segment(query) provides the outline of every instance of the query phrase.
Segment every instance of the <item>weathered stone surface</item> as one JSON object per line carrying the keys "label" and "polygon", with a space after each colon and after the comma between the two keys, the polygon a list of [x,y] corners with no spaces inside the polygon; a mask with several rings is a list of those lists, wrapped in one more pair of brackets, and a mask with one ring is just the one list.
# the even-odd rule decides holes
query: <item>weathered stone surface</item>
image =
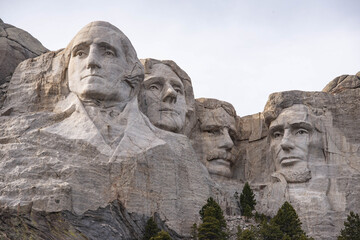
{"label": "weathered stone surface", "polygon": [[209,99],[201,98],[196,100],[196,115],[197,119],[196,126],[190,137],[192,140],[193,146],[197,154],[199,159],[207,168],[210,174],[232,179],[234,170],[236,163],[236,155],[234,146],[237,140],[237,133],[236,112],[232,105],[228,103],[214,99]]}
{"label": "weathered stone surface", "polygon": [[195,102],[191,79],[176,63],[170,60],[165,60],[161,61],[154,59],[142,59],[141,61],[145,69],[145,78],[140,90],[139,97],[139,106],[141,110],[155,126],[165,130],[177,133],[182,133],[188,136],[194,127],[195,118],[194,114],[195,108]]}
{"label": "weathered stone surface", "polygon": [[[358,187],[353,181],[358,181],[360,160],[358,151],[359,147],[359,134],[356,128],[358,121],[352,114],[359,114],[359,108],[354,106],[359,104],[359,88],[334,95],[322,92],[308,92],[292,91],[272,94],[264,110],[264,114],[267,125],[270,126],[269,139],[270,146],[274,146],[272,154],[269,148],[268,161],[273,161],[273,183],[265,188],[261,197],[262,204],[259,209],[271,215],[275,214],[275,209],[286,200],[292,204],[298,213],[308,234],[317,239],[336,239],[348,211],[358,211],[359,205],[353,200],[359,197]],[[277,165],[280,160],[281,165]]]}
{"label": "weathered stone surface", "polygon": [[338,77],[337,77],[326,85],[324,89],[321,91],[337,94],[335,93],[339,93],[348,89],[355,89],[360,87],[360,72],[359,72],[355,75],[342,75]]}
{"label": "weathered stone surface", "polygon": [[[130,41],[118,28],[106,22],[93,22],[83,28],[63,51],[49,52],[20,63],[5,89],[6,97],[0,110],[0,239],[141,239],[147,219],[153,216],[160,227],[170,233],[172,239],[189,239],[191,224],[200,222],[198,212],[211,195],[225,211],[233,234],[237,223],[243,224],[236,192],[240,193],[246,181],[250,182],[257,201],[256,211],[273,216],[284,201],[289,201],[295,208],[307,233],[316,239],[336,239],[348,212],[360,210],[360,118],[360,75],[344,75],[333,80],[320,92],[289,91],[271,94],[263,112],[239,118],[231,104],[214,99],[194,99],[190,77],[173,62],[147,59],[140,62]],[[16,34],[7,28],[1,34]]]}
{"label": "weathered stone surface", "polygon": [[[1,138],[0,153],[1,157],[0,170],[1,181],[0,200],[2,206],[12,209],[20,207],[43,212],[62,212],[67,211],[76,216],[106,208],[113,201],[120,201],[130,214],[149,217],[156,213],[164,221],[163,225],[181,236],[189,235],[191,225],[199,220],[198,211],[210,195],[211,181],[207,172],[197,158],[186,136],[164,131],[153,126],[146,116],[141,113],[138,107],[137,95],[143,76],[143,69],[129,40],[115,26],[102,22],[96,22],[88,25],[76,36],[64,51],[50,52],[39,57],[22,62],[15,72],[10,84],[0,120]],[[111,86],[97,85],[105,79],[109,82],[120,78],[121,83],[117,82]],[[75,219],[71,225],[81,229],[86,228],[85,223]],[[127,239],[133,238],[124,231]],[[103,71],[111,67],[115,67],[110,71]],[[126,52],[127,58],[119,52]],[[113,51],[107,55],[107,49]],[[105,48],[99,47],[106,44]]]}
{"label": "weathered stone surface", "polygon": [[1,20],[0,25],[0,107],[2,104],[5,91],[6,93],[6,88],[15,69],[19,63],[26,59],[36,57],[48,51],[37,39],[32,36],[27,32],[21,29],[15,27],[9,24],[3,23]]}

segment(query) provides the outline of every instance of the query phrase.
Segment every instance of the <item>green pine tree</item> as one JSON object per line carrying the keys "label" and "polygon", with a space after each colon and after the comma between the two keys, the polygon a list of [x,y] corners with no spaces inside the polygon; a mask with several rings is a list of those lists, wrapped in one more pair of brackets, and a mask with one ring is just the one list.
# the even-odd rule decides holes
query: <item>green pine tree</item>
{"label": "green pine tree", "polygon": [[251,208],[249,205],[246,205],[243,213],[243,217],[244,215],[246,219],[247,220],[253,216]]}
{"label": "green pine tree", "polygon": [[292,240],[290,236],[286,234],[285,234],[281,240]]}
{"label": "green pine tree", "polygon": [[198,240],[198,233],[197,228],[198,228],[196,223],[194,223],[191,228],[191,233],[190,231],[191,237],[193,240]]}
{"label": "green pine tree", "polygon": [[157,233],[158,234],[150,239],[151,240],[172,240],[172,239],[168,233],[166,231],[162,230],[161,231]]}
{"label": "green pine tree", "polygon": [[153,237],[155,237],[160,230],[154,220],[153,217],[150,217],[146,224],[145,229],[145,233],[143,237],[143,240],[149,240]]}
{"label": "green pine tree", "polygon": [[258,233],[258,230],[254,227],[253,226],[249,229],[247,229],[243,230],[238,239],[239,240],[259,240],[261,239]]}
{"label": "green pine tree", "polygon": [[224,218],[223,213],[219,205],[210,197],[207,202],[199,212],[203,223],[199,225],[198,230],[198,240],[209,240],[211,239],[216,240],[223,240],[228,239],[228,235],[226,230],[226,222]]}
{"label": "green pine tree", "polygon": [[209,214],[209,216],[205,215],[204,218],[203,223],[199,225],[198,232],[198,239],[201,240],[215,239],[214,240],[222,239],[221,234],[221,229],[219,221],[214,217],[210,215],[212,215],[214,211],[214,207],[208,207],[205,211],[206,214]]}
{"label": "green pine tree", "polygon": [[224,218],[222,209],[220,207],[216,201],[211,197],[207,199],[207,202],[202,208],[199,212],[201,219],[202,220],[204,221],[205,212],[206,208],[211,207],[215,208],[212,216],[216,218],[219,222],[220,223],[220,227],[224,229],[226,228],[226,222]]}
{"label": "green pine tree", "polygon": [[250,187],[250,185],[246,182],[240,195],[240,201],[241,213],[244,217],[245,215],[246,206],[250,206],[251,211],[255,209],[256,202],[254,193],[253,192]]}
{"label": "green pine tree", "polygon": [[350,213],[347,217],[347,221],[344,222],[344,229],[341,230],[341,234],[340,235],[338,238],[338,240],[360,240],[360,220],[359,215],[354,213],[355,212],[350,212]]}
{"label": "green pine tree", "polygon": [[240,225],[238,225],[237,228],[237,235],[236,233],[237,238],[235,239],[239,240],[241,236],[242,232],[242,229]]}
{"label": "green pine tree", "polygon": [[278,225],[274,224],[269,224],[265,221],[263,221],[260,226],[260,231],[259,229],[260,235],[261,235],[263,240],[277,240],[282,239],[284,234],[283,233]]}
{"label": "green pine tree", "polygon": [[271,225],[278,225],[281,231],[291,239],[297,239],[302,235],[306,233],[301,229],[301,224],[302,224],[295,210],[290,203],[287,202],[286,201],[278,211],[276,215],[270,222]]}

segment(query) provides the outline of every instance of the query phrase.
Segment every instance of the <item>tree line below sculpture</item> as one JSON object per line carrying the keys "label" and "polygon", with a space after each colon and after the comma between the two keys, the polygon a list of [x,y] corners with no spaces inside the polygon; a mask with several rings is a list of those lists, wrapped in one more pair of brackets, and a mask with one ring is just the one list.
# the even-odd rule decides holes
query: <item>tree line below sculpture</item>
{"label": "tree line below sculpture", "polygon": [[[81,29],[64,50],[47,53],[20,63],[9,82],[5,81],[1,98],[0,201],[5,208],[15,209],[20,207],[34,211],[57,212],[68,211],[78,216],[110,206],[115,201],[119,201],[129,213],[142,215],[142,223],[156,212],[161,219],[166,219],[165,225],[174,231],[171,236],[189,236],[192,223],[201,221],[197,213],[205,200],[212,196],[229,215],[240,213],[233,194],[248,180],[254,188],[258,211],[273,216],[284,202],[290,202],[297,211],[307,233],[317,239],[334,239],[348,213],[360,208],[360,189],[357,184],[360,174],[358,114],[360,114],[359,89],[359,76],[346,76],[334,79],[322,92],[289,91],[271,94],[263,112],[251,116],[239,117],[231,104],[215,99],[195,99],[190,77],[174,62],[169,60],[138,59],[134,48],[129,40],[119,29],[107,22],[93,22]],[[111,220],[103,211],[103,222]]]}

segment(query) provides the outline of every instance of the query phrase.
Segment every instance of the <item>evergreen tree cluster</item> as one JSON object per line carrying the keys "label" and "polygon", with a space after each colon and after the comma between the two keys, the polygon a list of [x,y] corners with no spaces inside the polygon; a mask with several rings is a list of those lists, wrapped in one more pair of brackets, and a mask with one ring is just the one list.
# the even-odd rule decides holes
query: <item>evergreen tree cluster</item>
{"label": "evergreen tree cluster", "polygon": [[145,232],[143,238],[143,240],[172,240],[172,239],[169,234],[165,231],[164,230],[160,230],[154,220],[153,217],[150,217],[145,227]]}
{"label": "evergreen tree cluster", "polygon": [[305,233],[301,228],[301,223],[295,210],[289,202],[285,202],[279,210],[275,217],[269,221],[264,220],[258,228],[254,227],[245,230],[238,233],[237,238],[239,240],[308,240],[313,239],[307,237]]}
{"label": "evergreen tree cluster", "polygon": [[338,238],[338,240],[360,240],[360,220],[359,215],[354,213],[355,212],[350,212],[350,213],[347,217],[347,221],[344,222],[344,229],[341,230],[341,234],[340,235]]}

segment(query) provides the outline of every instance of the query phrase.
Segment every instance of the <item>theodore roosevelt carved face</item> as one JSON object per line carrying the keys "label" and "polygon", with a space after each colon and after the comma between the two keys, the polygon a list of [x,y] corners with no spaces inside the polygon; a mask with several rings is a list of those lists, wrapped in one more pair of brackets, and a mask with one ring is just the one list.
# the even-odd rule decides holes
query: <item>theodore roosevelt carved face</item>
{"label": "theodore roosevelt carved face", "polygon": [[272,121],[269,127],[270,141],[270,148],[272,156],[274,160],[276,171],[282,173],[288,182],[306,182],[312,177],[309,168],[309,163],[312,159],[311,154],[316,149],[322,147],[321,135],[316,127],[316,118],[305,105],[297,104],[285,109],[284,109],[274,121]]}
{"label": "theodore roosevelt carved face", "polygon": [[210,174],[213,174],[229,178],[233,175],[232,171],[236,159],[232,152],[236,135],[236,123],[235,125],[236,114],[234,109],[230,104],[214,99],[197,99],[196,108],[196,112],[198,119],[198,131],[193,139],[193,144],[198,156],[202,162],[207,168]]}

